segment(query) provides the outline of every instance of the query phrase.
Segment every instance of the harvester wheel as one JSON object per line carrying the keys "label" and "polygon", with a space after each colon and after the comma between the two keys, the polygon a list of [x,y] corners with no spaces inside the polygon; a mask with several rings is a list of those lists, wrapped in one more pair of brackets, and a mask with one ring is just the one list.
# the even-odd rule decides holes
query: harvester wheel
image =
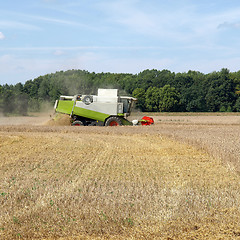
{"label": "harvester wheel", "polygon": [[107,119],[105,123],[105,126],[121,126],[122,124],[121,119],[117,117],[111,117]]}
{"label": "harvester wheel", "polygon": [[84,126],[83,122],[78,120],[77,120],[73,122],[72,125],[73,126]]}

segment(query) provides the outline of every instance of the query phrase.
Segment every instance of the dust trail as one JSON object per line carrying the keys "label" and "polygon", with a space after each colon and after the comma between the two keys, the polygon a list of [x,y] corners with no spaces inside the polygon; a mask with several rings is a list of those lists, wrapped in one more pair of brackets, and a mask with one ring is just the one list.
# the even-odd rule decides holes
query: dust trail
{"label": "dust trail", "polygon": [[53,119],[51,119],[44,124],[44,125],[49,126],[70,126],[71,124],[70,120],[70,116],[66,114],[62,114],[58,113],[57,114],[53,114],[55,115],[51,118]]}

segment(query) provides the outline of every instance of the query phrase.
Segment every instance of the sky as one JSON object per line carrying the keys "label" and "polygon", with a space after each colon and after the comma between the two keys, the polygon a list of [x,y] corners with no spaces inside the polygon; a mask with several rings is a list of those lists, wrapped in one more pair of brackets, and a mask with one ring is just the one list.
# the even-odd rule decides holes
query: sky
{"label": "sky", "polygon": [[73,69],[79,69],[94,72],[131,73],[136,74],[146,69],[155,69],[160,70],[167,69],[173,72],[185,72],[192,70],[207,73],[227,68],[232,72],[240,70],[240,0],[234,0],[122,0],[16,0],[6,1],[0,0],[0,85],[22,83],[42,75]]}

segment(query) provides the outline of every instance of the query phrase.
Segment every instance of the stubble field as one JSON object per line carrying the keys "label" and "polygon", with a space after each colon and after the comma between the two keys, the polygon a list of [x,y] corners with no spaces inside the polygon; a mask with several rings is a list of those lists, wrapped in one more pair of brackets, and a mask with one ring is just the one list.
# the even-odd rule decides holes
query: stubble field
{"label": "stubble field", "polygon": [[0,119],[0,239],[140,239],[240,239],[240,115],[205,116],[167,116],[154,116],[156,124],[148,127],[74,127],[66,126],[66,118],[41,124],[47,120],[35,117]]}

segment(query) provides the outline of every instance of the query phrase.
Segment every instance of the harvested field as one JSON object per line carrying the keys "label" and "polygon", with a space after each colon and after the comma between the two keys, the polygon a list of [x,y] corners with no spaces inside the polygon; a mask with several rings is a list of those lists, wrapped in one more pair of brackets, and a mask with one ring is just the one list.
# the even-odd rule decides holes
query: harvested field
{"label": "harvested field", "polygon": [[0,239],[188,239],[240,239],[240,177],[239,173],[240,157],[240,146],[239,140],[240,126],[232,115],[227,123],[217,124],[213,121],[209,123],[166,121],[160,121],[162,116],[156,116],[157,120],[155,126],[145,127],[81,127],[57,126],[59,121],[63,124],[62,119],[54,123],[50,121],[40,126],[35,123],[25,125],[23,118],[20,125],[0,125]]}

